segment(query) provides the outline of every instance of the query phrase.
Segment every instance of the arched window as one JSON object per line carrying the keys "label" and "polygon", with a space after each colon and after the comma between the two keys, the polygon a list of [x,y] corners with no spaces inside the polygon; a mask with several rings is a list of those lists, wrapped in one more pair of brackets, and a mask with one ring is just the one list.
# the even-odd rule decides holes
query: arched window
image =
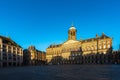
{"label": "arched window", "polygon": [[99,49],[102,49],[102,46],[99,46]]}
{"label": "arched window", "polygon": [[110,48],[110,44],[108,44],[108,48]]}
{"label": "arched window", "polygon": [[97,46],[96,45],[95,50],[97,50]]}
{"label": "arched window", "polygon": [[94,50],[94,47],[92,45],[91,49]]}
{"label": "arched window", "polygon": [[106,45],[104,45],[103,47],[105,50],[106,46]]}
{"label": "arched window", "polygon": [[73,35],[75,35],[75,32],[73,32]]}
{"label": "arched window", "polygon": [[103,52],[103,54],[106,54],[106,52]]}
{"label": "arched window", "polygon": [[71,34],[72,36],[72,31]]}

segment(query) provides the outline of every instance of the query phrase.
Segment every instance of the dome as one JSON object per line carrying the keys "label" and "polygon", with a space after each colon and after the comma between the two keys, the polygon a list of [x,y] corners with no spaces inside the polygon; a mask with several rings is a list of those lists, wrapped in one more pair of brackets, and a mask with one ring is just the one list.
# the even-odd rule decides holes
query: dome
{"label": "dome", "polygon": [[76,30],[77,29],[73,26],[72,25],[69,29],[69,30],[74,29]]}

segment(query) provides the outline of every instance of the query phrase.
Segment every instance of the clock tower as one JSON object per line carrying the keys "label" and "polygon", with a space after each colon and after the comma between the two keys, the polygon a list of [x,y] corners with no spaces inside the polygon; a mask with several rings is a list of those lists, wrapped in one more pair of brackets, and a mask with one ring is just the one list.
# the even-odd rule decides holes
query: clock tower
{"label": "clock tower", "polygon": [[74,26],[73,24],[69,29],[68,32],[68,40],[76,40],[76,33],[77,31],[75,27]]}

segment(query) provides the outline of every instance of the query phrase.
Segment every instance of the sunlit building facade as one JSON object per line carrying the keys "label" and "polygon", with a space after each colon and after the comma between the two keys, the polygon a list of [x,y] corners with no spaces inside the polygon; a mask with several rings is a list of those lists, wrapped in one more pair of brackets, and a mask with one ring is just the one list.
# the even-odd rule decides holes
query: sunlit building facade
{"label": "sunlit building facade", "polygon": [[23,61],[24,65],[36,65],[45,64],[46,60],[46,53],[44,51],[40,51],[35,48],[35,46],[29,46],[29,48],[24,50],[23,53]]}
{"label": "sunlit building facade", "polygon": [[84,40],[77,40],[76,37],[77,30],[73,25],[69,28],[68,33],[68,40],[62,44],[52,45],[49,46],[46,50],[46,58],[48,63],[49,63],[55,59],[57,58],[58,61],[58,58],[64,60],[70,60],[75,57],[72,56],[78,55],[82,55],[81,54],[83,55],[92,54],[90,53],[95,54],[99,53],[101,54],[105,54],[111,50],[108,49],[111,49],[112,45],[112,38],[109,37],[103,33],[102,34],[101,36],[96,35],[96,37],[94,38],[92,38]]}
{"label": "sunlit building facade", "polygon": [[22,65],[23,59],[23,50],[21,46],[20,46],[15,42],[9,38],[2,36],[0,36],[0,65],[1,67],[4,66],[2,67],[7,66],[18,66]]}

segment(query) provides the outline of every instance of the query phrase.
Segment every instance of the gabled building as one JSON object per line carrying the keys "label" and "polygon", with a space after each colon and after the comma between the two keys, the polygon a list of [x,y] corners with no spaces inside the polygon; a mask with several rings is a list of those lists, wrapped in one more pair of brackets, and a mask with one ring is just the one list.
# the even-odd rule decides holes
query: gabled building
{"label": "gabled building", "polygon": [[46,60],[46,53],[42,51],[37,50],[35,47],[36,46],[29,46],[29,48],[24,50],[23,52],[24,56],[23,61],[25,66],[26,65],[38,65],[45,64]]}

